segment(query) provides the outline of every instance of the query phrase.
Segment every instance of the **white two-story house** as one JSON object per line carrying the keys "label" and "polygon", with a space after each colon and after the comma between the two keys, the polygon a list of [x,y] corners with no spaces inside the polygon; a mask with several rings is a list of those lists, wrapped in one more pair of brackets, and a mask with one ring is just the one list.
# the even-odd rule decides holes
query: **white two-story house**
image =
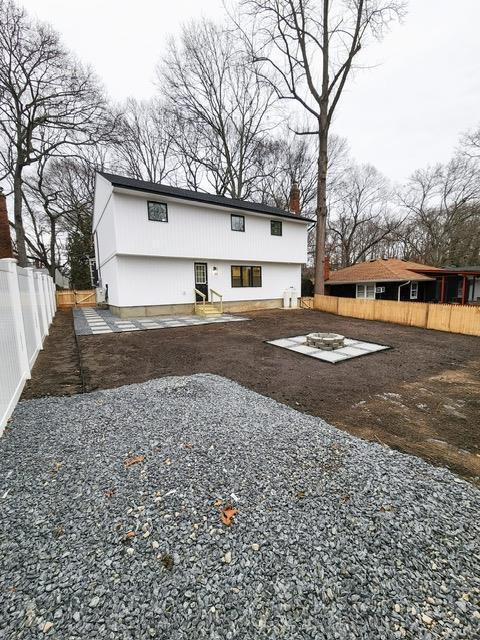
{"label": "white two-story house", "polygon": [[195,301],[201,302],[204,295],[207,302],[222,295],[224,311],[243,311],[258,308],[273,308],[282,306],[285,289],[293,289],[301,296],[301,265],[307,261],[307,228],[311,221],[297,214],[268,206],[97,172],[96,181],[93,227],[98,283],[105,293],[111,310],[122,317],[193,312]]}

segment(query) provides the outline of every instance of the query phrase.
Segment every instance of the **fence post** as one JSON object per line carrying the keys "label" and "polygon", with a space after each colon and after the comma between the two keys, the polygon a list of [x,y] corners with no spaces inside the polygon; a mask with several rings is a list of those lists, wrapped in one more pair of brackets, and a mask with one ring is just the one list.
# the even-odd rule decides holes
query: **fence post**
{"label": "fence post", "polygon": [[424,327],[425,329],[428,328],[429,320],[429,315],[430,311],[431,303],[427,303],[427,307],[426,310]]}
{"label": "fence post", "polygon": [[18,356],[20,367],[25,378],[31,378],[30,372],[24,327],[20,292],[18,280],[17,267],[16,259],[6,259],[3,261],[7,264],[8,270],[8,284],[11,307],[13,312],[14,318],[15,332],[17,337],[18,349]]}
{"label": "fence post", "polygon": [[43,292],[41,270],[35,270],[34,275],[36,283],[37,302],[39,309],[39,314],[41,318],[41,322],[42,344],[45,337],[49,333],[48,328],[48,323]]}
{"label": "fence post", "polygon": [[54,313],[53,308],[51,290],[50,281],[51,279],[50,275],[45,274],[45,284],[46,294],[48,302],[49,311],[50,319],[50,324],[53,320]]}
{"label": "fence post", "polygon": [[34,319],[35,334],[36,346],[38,350],[42,350],[42,338],[39,314],[38,302],[35,289],[34,274],[34,270],[31,266],[24,269],[27,273],[28,281],[29,293],[31,302]]}
{"label": "fence post", "polygon": [[51,276],[48,276],[47,282],[48,284],[48,288],[50,304],[52,312],[52,321],[55,314],[55,308],[54,297],[53,284],[53,280]]}
{"label": "fence post", "polygon": [[50,325],[53,317],[53,310],[51,301],[50,282],[50,276],[45,273],[43,274],[44,282],[44,287],[46,300],[48,311],[49,321]]}
{"label": "fence post", "polygon": [[53,309],[51,293],[50,281],[51,277],[50,276],[46,274],[45,277],[45,286],[48,303],[50,315],[50,324],[53,320],[53,317],[54,313]]}
{"label": "fence post", "polygon": [[55,315],[57,309],[56,294],[56,287],[55,282],[52,278],[51,289],[52,287],[52,293],[53,309]]}
{"label": "fence post", "polygon": [[46,284],[45,275],[42,271],[40,276],[41,280],[41,288],[43,300],[44,305],[46,314],[47,322],[47,335],[48,333],[48,329],[51,323],[51,311],[46,289]]}

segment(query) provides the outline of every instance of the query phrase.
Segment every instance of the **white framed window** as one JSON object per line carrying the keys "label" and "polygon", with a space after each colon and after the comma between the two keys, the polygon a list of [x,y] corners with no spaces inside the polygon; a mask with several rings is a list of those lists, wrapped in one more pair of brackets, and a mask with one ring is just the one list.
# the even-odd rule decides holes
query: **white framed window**
{"label": "white framed window", "polygon": [[410,287],[410,299],[415,300],[419,299],[418,298],[418,282],[411,282]]}
{"label": "white framed window", "polygon": [[369,299],[375,299],[376,285],[375,283],[360,283],[356,285],[356,298]]}

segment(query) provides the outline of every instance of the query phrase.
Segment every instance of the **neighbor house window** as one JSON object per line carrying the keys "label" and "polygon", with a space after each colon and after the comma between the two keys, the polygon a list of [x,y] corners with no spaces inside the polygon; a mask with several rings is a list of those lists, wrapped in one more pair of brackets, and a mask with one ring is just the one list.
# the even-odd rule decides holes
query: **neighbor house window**
{"label": "neighbor house window", "polygon": [[152,221],[164,222],[168,222],[168,215],[167,204],[159,202],[149,201],[148,204],[148,219]]}
{"label": "neighbor house window", "polygon": [[231,266],[231,275],[232,287],[262,287],[262,268],[259,266]]}
{"label": "neighbor house window", "polygon": [[410,299],[414,300],[418,299],[418,282],[412,282],[410,286]]}
{"label": "neighbor house window", "polygon": [[375,282],[371,284],[356,284],[356,298],[371,299],[375,299],[375,293],[376,287]]}
{"label": "neighbor house window", "polygon": [[271,235],[278,236],[282,236],[282,221],[272,220],[271,221]]}
{"label": "neighbor house window", "polygon": [[245,220],[244,216],[238,215],[231,215],[231,229],[235,231],[245,232]]}

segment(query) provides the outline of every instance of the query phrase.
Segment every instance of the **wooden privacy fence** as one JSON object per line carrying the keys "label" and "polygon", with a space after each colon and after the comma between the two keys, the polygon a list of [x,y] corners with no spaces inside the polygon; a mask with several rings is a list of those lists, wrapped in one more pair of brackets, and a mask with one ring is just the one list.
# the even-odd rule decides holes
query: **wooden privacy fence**
{"label": "wooden privacy fence", "polygon": [[471,306],[410,302],[403,302],[384,300],[367,300],[330,296],[314,295],[314,309],[339,315],[371,320],[375,320],[469,335],[480,336],[480,306]]}
{"label": "wooden privacy fence", "polygon": [[59,290],[56,294],[58,308],[65,309],[75,307],[88,307],[96,305],[96,289],[91,289],[89,290]]}

